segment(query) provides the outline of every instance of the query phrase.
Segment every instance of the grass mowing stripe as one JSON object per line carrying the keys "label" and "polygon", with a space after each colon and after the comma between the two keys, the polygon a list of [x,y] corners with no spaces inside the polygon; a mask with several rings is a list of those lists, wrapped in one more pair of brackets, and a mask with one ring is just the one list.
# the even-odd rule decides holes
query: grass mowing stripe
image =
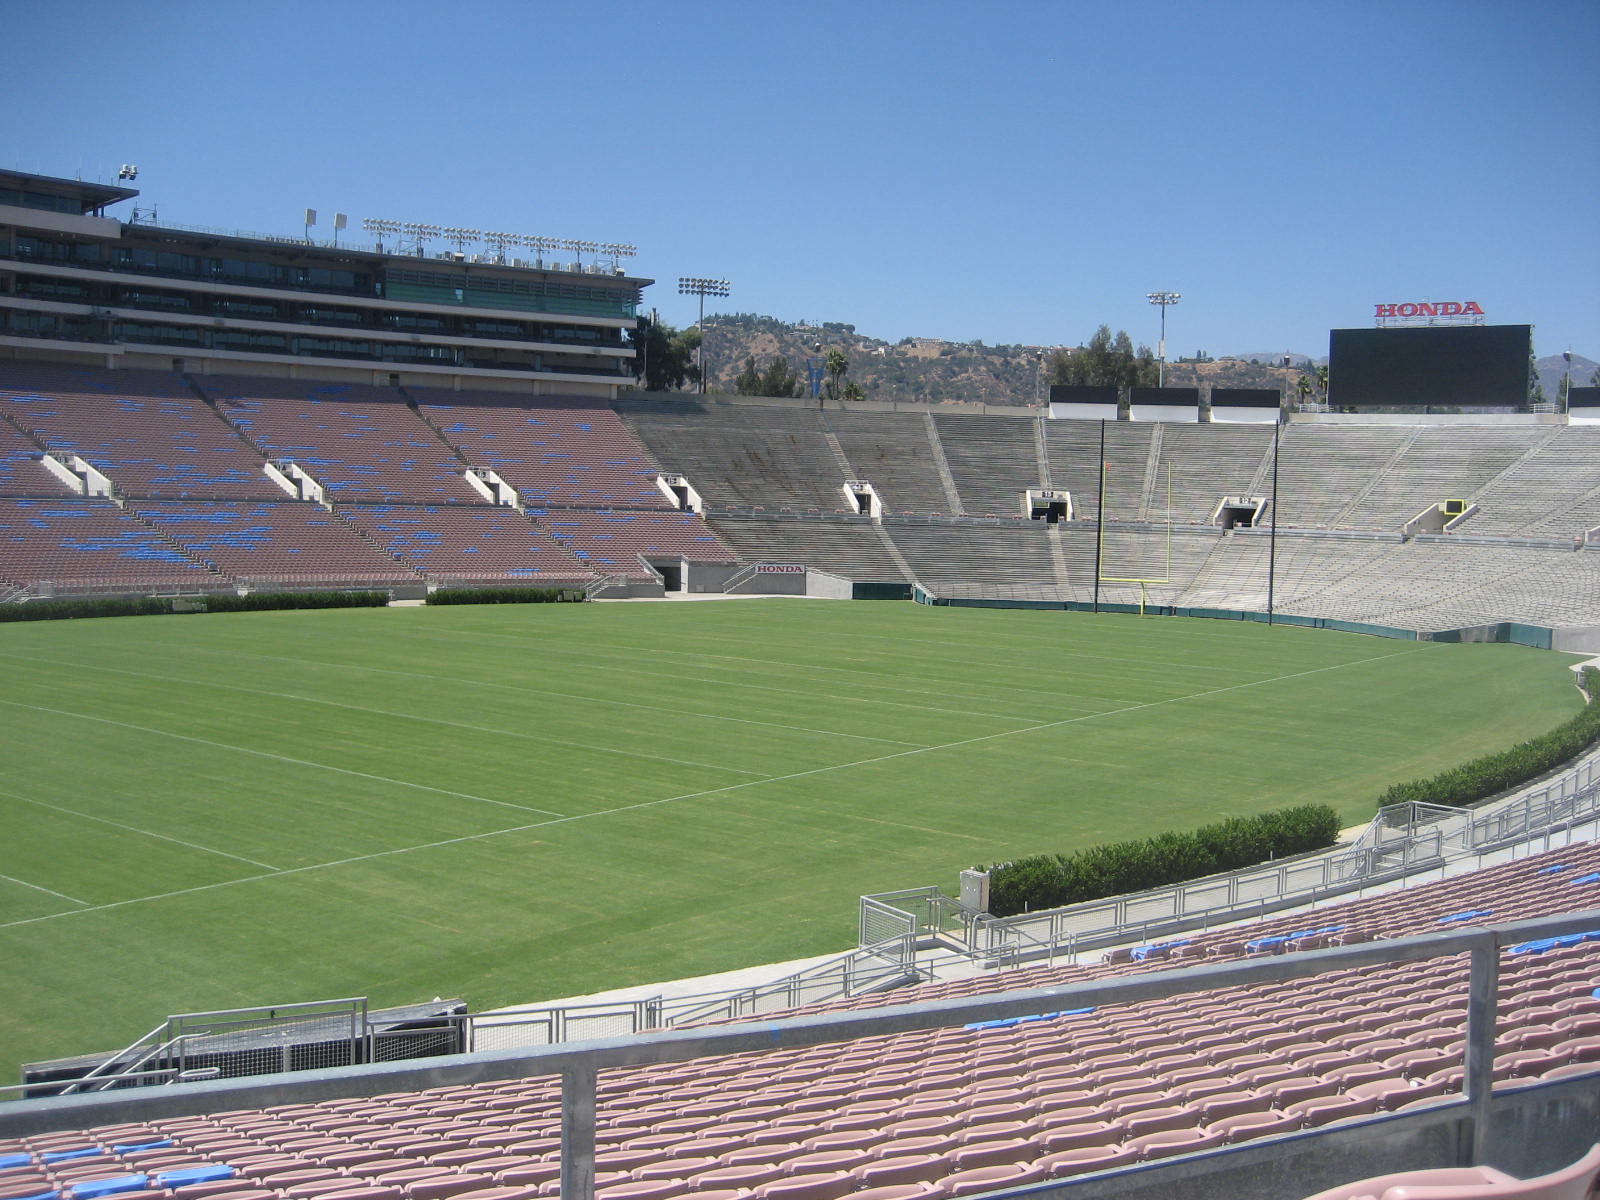
{"label": "grass mowing stripe", "polygon": [[[215,890],[0,932],[0,1074],[17,1063],[121,1043],[165,1012],[219,1009],[306,995],[370,995],[378,1005],[462,994],[478,1009],[824,953],[854,944],[854,896],[943,879],[959,868],[1052,846],[1061,851],[1313,798],[1333,803],[1354,824],[1384,785],[1459,762],[1486,736],[1527,736],[1570,714],[1561,660],[1516,648],[1444,646],[1400,659],[974,746],[637,812]],[[674,754],[667,733],[716,738],[714,757],[774,774],[908,747],[840,739],[812,763],[786,752],[801,736],[748,725],[682,721],[617,707],[576,706],[553,726],[526,720],[534,702],[473,686],[480,678],[800,725],[845,728],[931,746],[1080,715],[1051,702],[997,704],[997,684],[1121,695],[1147,702],[1403,648],[1351,635],[1085,614],[1016,614],[809,601],[793,605],[496,606],[22,624],[0,628],[0,650],[180,673],[636,747],[620,729],[656,730],[640,747]],[[296,868],[547,819],[39,713],[4,707],[12,732],[3,787]],[[2,694],[377,773],[584,813],[719,785],[715,774],[460,732],[415,736],[420,727],[233,693],[202,691],[181,704],[172,687],[122,676],[101,696],[41,666]],[[162,842],[136,853],[137,835],[0,798],[16,838],[0,868],[97,904],[220,882],[258,870]],[[797,694],[677,681],[677,661],[631,654],[635,670],[596,672],[574,648],[609,666],[623,641],[727,653],[715,636],[727,628],[762,642],[761,658],[949,680],[930,707],[1008,709],[1028,717],[1007,721],[915,711],[906,694],[827,679],[744,676]],[[1230,673],[1169,672],[1066,659],[1070,648],[1183,665],[1209,654]],[[1,880],[6,922],[81,906]],[[188,653],[216,647],[317,658],[320,670]],[[337,669],[371,663],[459,680],[444,686]],[[900,647],[907,636],[947,641],[948,671],[927,661],[927,645]],[[858,691],[850,704],[804,696],[804,688]],[[362,945],[362,955],[307,953],[307,948]],[[688,674],[733,679],[724,662]],[[441,628],[479,632],[477,639],[436,637]],[[983,834],[992,846],[926,830]],[[127,866],[102,887],[107,863]]]}
{"label": "grass mowing stripe", "polygon": [[[896,739],[731,716],[726,714],[696,712],[686,709],[560,691],[542,687],[536,689],[474,678],[474,686],[482,689],[506,691],[519,695],[554,698],[592,704],[609,705],[681,718],[685,717],[775,729],[787,732],[796,732],[914,747],[924,744]],[[336,669],[343,671],[356,670],[368,673],[435,682],[459,682],[450,676],[366,665],[337,664]],[[332,665],[320,660],[278,655],[255,654],[237,651],[212,650],[216,654],[316,668]],[[688,677],[675,675],[675,683]],[[108,669],[97,663],[95,669]]]}
{"label": "grass mowing stripe", "polygon": [[42,886],[8,875],[0,874],[0,879],[27,888],[39,891],[52,896],[80,905],[87,906],[88,902]]}
{"label": "grass mowing stripe", "polygon": [[228,858],[270,871],[276,871],[282,869],[271,864],[135,826],[60,806],[1,789],[0,794],[21,802],[31,804],[82,819],[101,823],[155,839],[167,841],[192,849]]}
{"label": "grass mowing stripe", "polygon": [[191,736],[82,713],[73,712],[0,698],[1,704],[36,712],[93,722],[238,753],[387,784],[553,816],[563,815],[548,810],[353,770]]}
{"label": "grass mowing stripe", "polygon": [[[430,849],[642,810],[668,804],[799,779],[921,755],[933,751],[955,749],[1031,732],[1035,732],[1122,714],[1314,675],[1421,652],[1421,647],[1212,689],[1198,693],[1132,705],[1119,709],[1039,724],[1026,729],[1003,731],[926,747],[920,747],[873,758],[801,771],[581,814],[558,816],[546,821],[404,847],[206,885],[0,924],[0,929],[11,928],[231,886],[348,865]],[[866,817],[869,822],[881,823],[881,819]]]}
{"label": "grass mowing stripe", "polygon": [[[721,688],[735,687],[856,704],[862,703],[862,695],[825,693],[722,678],[683,674],[675,669],[673,677],[676,681],[689,681],[705,683]],[[885,700],[874,697],[870,703],[944,715],[1010,721],[1027,719],[1017,714],[984,712],[900,701]],[[594,663],[593,655],[602,651],[598,647],[588,646],[580,650],[562,652],[560,648],[540,648],[541,653],[550,658],[565,653],[568,658],[580,662],[587,672],[605,671],[636,675],[640,673],[637,665],[610,666]],[[937,690],[895,688],[888,684],[875,683],[867,686],[913,695],[939,695],[948,691],[948,685]],[[1072,705],[1060,700],[1060,693],[1039,691],[1035,689],[1008,689],[1016,691],[1027,691],[1051,697],[1067,707],[1083,708],[1092,713],[1101,710],[1085,705]],[[803,665],[776,663],[782,670],[764,673],[768,675],[791,675],[809,668],[810,664]],[[453,631],[443,632],[429,631],[429,635],[452,639],[484,636],[474,633]],[[698,659],[693,651],[662,651],[658,653],[679,653],[692,662]],[[524,639],[491,634],[495,639],[519,643]],[[844,669],[817,667],[819,671]]]}
{"label": "grass mowing stripe", "polygon": [[594,753],[612,754],[710,770],[764,777],[764,773],[726,766],[583,743],[515,730],[492,728],[435,717],[422,716],[293,693],[277,692],[208,680],[196,681],[99,664],[86,664],[52,660],[52,665],[76,666],[101,673],[116,673],[193,688],[207,687],[245,694],[323,706],[400,720],[414,721],[500,737],[514,738]]}

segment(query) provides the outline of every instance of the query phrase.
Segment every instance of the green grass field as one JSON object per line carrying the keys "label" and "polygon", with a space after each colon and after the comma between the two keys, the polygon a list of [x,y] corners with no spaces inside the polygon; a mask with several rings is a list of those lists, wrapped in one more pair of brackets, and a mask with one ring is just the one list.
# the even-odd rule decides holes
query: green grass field
{"label": "green grass field", "polygon": [[1328,801],[1352,824],[1366,820],[1381,789],[1546,729],[1579,707],[1564,656],[1507,646],[1433,645],[1242,623],[795,600],[723,603],[457,607],[109,619],[0,625],[6,773],[0,783],[0,1081],[15,1082],[18,1062],[123,1045],[170,1013],[362,994],[381,1005],[461,995],[477,1009],[816,954],[852,945],[859,893],[954,881],[960,868],[1021,853],[1065,849],[1299,802]]}

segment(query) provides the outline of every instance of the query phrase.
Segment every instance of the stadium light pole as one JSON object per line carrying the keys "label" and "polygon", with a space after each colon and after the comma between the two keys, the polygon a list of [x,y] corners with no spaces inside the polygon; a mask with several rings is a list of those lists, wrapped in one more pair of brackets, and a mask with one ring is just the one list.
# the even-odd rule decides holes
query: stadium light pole
{"label": "stadium light pole", "polygon": [[730,291],[729,281],[697,277],[679,277],[678,286],[680,295],[697,295],[699,299],[699,318],[697,324],[700,334],[698,352],[701,394],[706,394],[705,345],[705,330],[704,326],[705,298],[709,296],[724,298],[728,296]]}
{"label": "stadium light pole", "polygon": [[1181,298],[1181,294],[1170,291],[1156,291],[1146,295],[1150,303],[1160,306],[1161,312],[1161,331],[1158,346],[1158,387],[1164,387],[1165,346],[1166,340],[1165,331],[1166,311],[1168,307],[1177,303]]}

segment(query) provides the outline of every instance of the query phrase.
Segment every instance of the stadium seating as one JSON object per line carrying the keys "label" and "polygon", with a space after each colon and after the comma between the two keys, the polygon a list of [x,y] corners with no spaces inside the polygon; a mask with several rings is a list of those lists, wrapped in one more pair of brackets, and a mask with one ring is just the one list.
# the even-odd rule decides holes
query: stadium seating
{"label": "stadium seating", "polygon": [[0,404],[9,419],[57,456],[79,455],[112,480],[120,495],[152,498],[280,498],[283,493],[262,473],[263,459],[193,393],[180,376],[140,371],[107,372],[9,363],[0,379]]}
{"label": "stadium seating", "polygon": [[1600,1144],[1596,1144],[1587,1154],[1569,1166],[1537,1178],[1520,1180],[1488,1166],[1411,1171],[1373,1177],[1317,1193],[1306,1200],[1493,1200],[1587,1200],[1600,1168]]}
{"label": "stadium seating", "polygon": [[239,582],[252,586],[332,586],[377,587],[420,582],[417,573],[398,564],[348,523],[321,506],[304,502],[199,502],[183,503],[143,501],[130,504],[129,511],[181,547],[190,555]]}
{"label": "stadium seating", "polygon": [[54,500],[0,499],[0,580],[12,585],[53,592],[124,589],[130,587],[185,590],[215,590],[229,582],[158,532],[107,501],[88,501],[69,498]]}
{"label": "stadium seating", "polygon": [[482,496],[464,481],[466,466],[430,426],[409,409],[397,391],[366,386],[211,376],[200,381],[220,413],[268,459],[293,461],[323,486],[330,501],[381,503],[482,503]]}
{"label": "stadium seating", "polygon": [[852,476],[842,454],[830,443],[815,410],[744,405],[705,404],[689,410],[678,404],[660,410],[645,401],[617,405],[624,420],[650,451],[662,470],[687,476],[712,509],[746,506],[834,511],[844,507],[843,483]]}
{"label": "stadium seating", "polygon": [[687,513],[663,513],[632,511],[601,512],[576,509],[530,510],[530,515],[557,543],[571,551],[584,566],[601,574],[640,575],[640,556],[677,557],[697,562],[732,563],[736,557],[698,515]]}
{"label": "stadium seating", "polygon": [[658,471],[646,452],[605,401],[581,397],[532,397],[484,393],[450,393],[424,389],[409,389],[422,415],[471,465],[493,470],[516,489],[525,504],[541,506],[554,504],[609,508],[619,507],[668,508],[672,505],[654,483]]}
{"label": "stadium seating", "polygon": [[[823,410],[793,403],[716,402],[680,397],[621,400],[418,391],[350,385],[5,363],[0,369],[0,495],[21,499],[66,496],[72,489],[39,463],[47,448],[89,460],[130,506],[122,532],[138,540],[157,528],[163,548],[121,555],[103,576],[93,555],[43,563],[30,547],[0,560],[0,579],[64,590],[63,564],[84,571],[75,590],[173,587],[168,551],[212,564],[216,583],[295,578],[300,586],[336,586],[371,574],[361,545],[402,561],[400,578],[444,572],[459,582],[618,575],[649,582],[640,554],[712,563],[775,561],[804,564],[866,584],[920,584],[938,596],[1256,610],[1267,607],[1269,570],[1277,613],[1432,631],[1511,620],[1550,626],[1593,624],[1600,552],[1571,550],[1577,536],[1600,525],[1600,432],[1586,426],[1289,424],[1281,432],[1275,540],[1263,528],[1225,532],[1209,523],[1224,495],[1267,496],[1272,482],[1271,428],[1061,420],[964,412]],[[221,535],[219,501],[282,505],[287,497],[265,472],[267,461],[295,461],[344,513],[326,516],[268,507],[297,531],[260,540],[238,526]],[[514,489],[538,527],[518,553],[484,543],[484,528],[521,532],[522,518],[484,516],[490,500],[466,480],[470,470],[494,471]],[[1043,485],[1072,491],[1076,519],[1050,527],[1022,520],[1022,493]],[[1401,525],[1444,498],[1478,505],[1456,533],[1402,536]],[[654,482],[659,470],[683,472],[706,502],[706,518],[677,514]],[[885,509],[881,525],[857,516],[840,489],[849,478],[871,480]],[[413,506],[411,530],[367,528],[363,508]],[[460,530],[438,510],[458,507],[478,513]],[[1107,523],[1096,521],[1103,462]],[[161,505],[195,504],[188,520]]]}
{"label": "stadium seating", "polygon": [[54,497],[75,494],[72,490],[40,463],[44,450],[33,439],[16,428],[6,420],[0,420],[0,496],[23,497]]}
{"label": "stadium seating", "polygon": [[[784,1197],[865,1195],[952,1196],[1130,1166],[1435,1103],[1461,1089],[1466,966],[1460,956],[1325,972],[1298,982],[1239,986],[1166,999],[602,1073],[596,1133],[597,1196],[638,1200],[687,1194]],[[559,1181],[559,1084],[531,1078],[53,1133],[0,1144],[3,1196],[131,1194],[167,1186],[175,1200],[444,1199],[449,1196],[554,1195]],[[792,1010],[786,1015],[835,1012],[1164,969],[1171,954],[1197,947],[1201,959],[1303,951],[1319,937],[1395,937],[1478,920],[1501,921],[1600,903],[1600,846],[1581,843],[1446,879],[1186,938],[1102,964],[1030,968]],[[1496,1075],[1510,1085],[1600,1070],[1600,1001],[1593,996],[1600,941],[1600,931],[1510,950],[1501,963]]]}
{"label": "stadium seating", "polygon": [[888,549],[881,527],[865,519],[821,521],[752,514],[720,517],[711,524],[731,550],[742,560],[802,563],[855,580],[891,582],[905,584],[911,582]]}
{"label": "stadium seating", "polygon": [[832,432],[852,470],[852,478],[870,481],[887,511],[927,513],[960,512],[960,499],[944,486],[940,449],[930,414],[906,415],[844,410],[821,415],[826,429]]}
{"label": "stadium seating", "polygon": [[511,508],[483,506],[419,506],[344,504],[338,507],[339,514],[377,546],[431,580],[442,583],[499,582],[553,586],[582,583],[594,577],[587,566],[540,531],[527,517]]}

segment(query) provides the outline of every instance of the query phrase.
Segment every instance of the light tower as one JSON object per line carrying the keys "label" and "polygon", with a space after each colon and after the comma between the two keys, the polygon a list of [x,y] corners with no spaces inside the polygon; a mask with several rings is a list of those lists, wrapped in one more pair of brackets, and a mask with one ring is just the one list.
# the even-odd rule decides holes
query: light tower
{"label": "light tower", "polygon": [[700,342],[698,352],[701,394],[705,394],[707,381],[705,365],[705,334],[704,323],[705,301],[706,296],[725,298],[730,294],[730,281],[696,277],[679,277],[678,285],[680,295],[697,295],[700,301],[697,327],[700,332]]}
{"label": "light tower", "polygon": [[1165,324],[1167,307],[1176,304],[1181,298],[1181,294],[1171,291],[1156,291],[1146,295],[1150,303],[1161,306],[1161,332],[1158,347],[1158,386],[1164,387],[1165,343]]}

